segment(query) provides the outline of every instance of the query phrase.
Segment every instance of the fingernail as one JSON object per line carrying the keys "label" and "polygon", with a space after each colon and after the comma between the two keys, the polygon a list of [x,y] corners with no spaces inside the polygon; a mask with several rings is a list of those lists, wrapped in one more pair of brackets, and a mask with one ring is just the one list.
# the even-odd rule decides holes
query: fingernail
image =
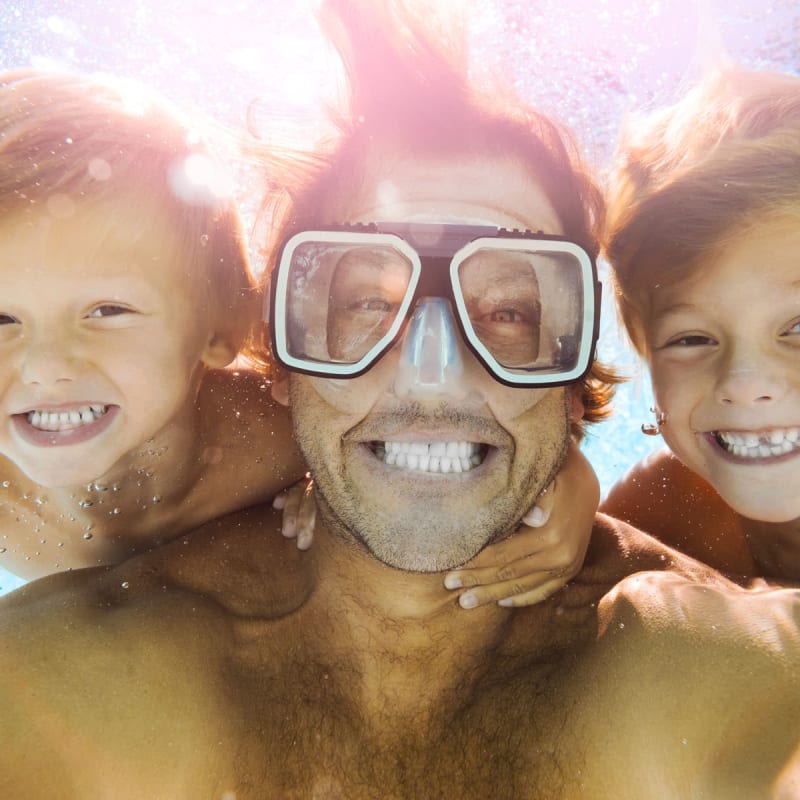
{"label": "fingernail", "polygon": [[474,594],[470,592],[466,592],[460,596],[459,601],[460,606],[465,609],[475,608],[478,604],[478,598]]}
{"label": "fingernail", "polygon": [[537,504],[523,516],[523,522],[532,527],[540,527],[545,523],[546,519],[544,512]]}
{"label": "fingernail", "polygon": [[447,589],[457,589],[462,587],[462,582],[460,577],[456,575],[446,575],[444,580],[444,584]]}
{"label": "fingernail", "polygon": [[310,549],[313,540],[313,536],[309,534],[304,532],[298,536],[297,544],[297,548],[301,550],[306,550]]}
{"label": "fingernail", "polygon": [[498,601],[498,605],[505,607],[513,607],[513,603],[511,598],[504,598]]}

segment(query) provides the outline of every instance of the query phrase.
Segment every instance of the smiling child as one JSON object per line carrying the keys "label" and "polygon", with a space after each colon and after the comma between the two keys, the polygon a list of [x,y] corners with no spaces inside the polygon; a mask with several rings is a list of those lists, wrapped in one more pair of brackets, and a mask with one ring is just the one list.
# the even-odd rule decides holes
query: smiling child
{"label": "smiling child", "polygon": [[603,509],[639,526],[712,565],[734,574],[800,581],[800,331],[800,77],[727,68],[698,86],[679,104],[637,124],[622,149],[611,200],[608,253],[614,272],[622,316],[634,344],[650,368],[659,419],[658,429],[669,447],[636,466],[611,492]]}

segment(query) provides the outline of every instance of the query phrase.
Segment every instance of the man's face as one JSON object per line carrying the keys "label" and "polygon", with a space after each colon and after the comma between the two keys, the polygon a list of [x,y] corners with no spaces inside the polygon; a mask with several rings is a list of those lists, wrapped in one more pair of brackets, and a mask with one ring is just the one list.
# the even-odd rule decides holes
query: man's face
{"label": "man's face", "polygon": [[[457,363],[446,366],[450,373],[436,386],[400,380],[404,357],[402,340],[364,375],[347,381],[292,374],[290,381],[291,405],[297,438],[314,475],[326,524],[335,532],[357,540],[384,564],[410,571],[443,571],[467,562],[487,544],[512,532],[560,466],[568,440],[569,424],[583,412],[572,388],[529,389],[511,388],[498,383],[459,340]],[[490,158],[470,161],[394,161],[390,167],[373,170],[371,179],[329,211],[331,221],[352,223],[376,221],[481,224],[562,233],[560,222],[540,187],[513,161]]]}

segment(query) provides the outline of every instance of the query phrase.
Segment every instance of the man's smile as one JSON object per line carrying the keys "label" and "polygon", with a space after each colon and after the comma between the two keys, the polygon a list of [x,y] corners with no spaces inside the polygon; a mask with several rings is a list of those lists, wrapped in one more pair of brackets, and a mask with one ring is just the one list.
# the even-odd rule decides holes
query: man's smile
{"label": "man's smile", "polygon": [[425,442],[421,441],[405,442],[397,441],[375,442],[371,446],[376,456],[388,465],[413,471],[436,473],[461,473],[470,471],[482,463],[488,451],[487,445],[469,441],[437,441]]}

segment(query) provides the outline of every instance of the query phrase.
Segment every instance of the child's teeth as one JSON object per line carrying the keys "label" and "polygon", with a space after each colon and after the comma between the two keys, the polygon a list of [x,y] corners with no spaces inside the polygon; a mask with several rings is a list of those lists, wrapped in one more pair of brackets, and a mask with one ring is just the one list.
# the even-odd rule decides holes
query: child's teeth
{"label": "child's teeth", "polygon": [[796,428],[774,430],[761,436],[754,433],[747,433],[717,432],[716,436],[719,443],[735,456],[745,459],[757,459],[786,454],[796,449],[800,435],[800,429]]}
{"label": "child's teeth", "polygon": [[36,410],[28,413],[27,418],[32,427],[47,431],[59,431],[72,429],[84,425],[91,424],[104,415],[107,410],[106,406],[99,404],[92,404],[68,411],[60,412],[50,412]]}

